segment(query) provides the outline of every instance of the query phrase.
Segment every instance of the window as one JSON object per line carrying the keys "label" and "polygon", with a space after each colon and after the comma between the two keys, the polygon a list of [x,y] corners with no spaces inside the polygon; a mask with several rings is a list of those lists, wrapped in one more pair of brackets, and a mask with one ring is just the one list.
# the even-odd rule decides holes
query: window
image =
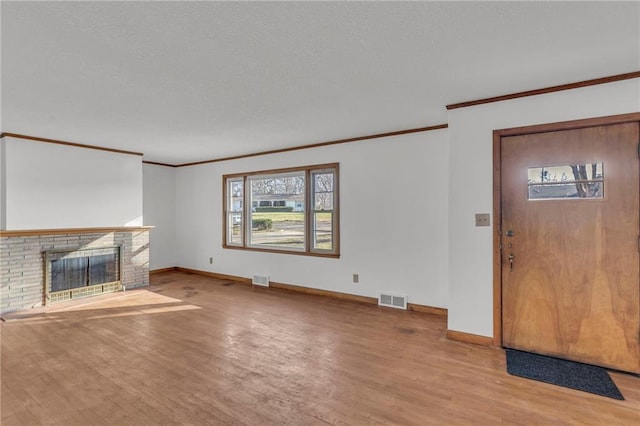
{"label": "window", "polygon": [[333,257],[339,257],[338,172],[338,163],[295,168],[228,175],[224,175],[224,248],[230,248],[281,252]]}
{"label": "window", "polygon": [[591,199],[604,199],[604,167],[602,162],[594,162],[592,163],[537,167],[528,168],[528,200]]}

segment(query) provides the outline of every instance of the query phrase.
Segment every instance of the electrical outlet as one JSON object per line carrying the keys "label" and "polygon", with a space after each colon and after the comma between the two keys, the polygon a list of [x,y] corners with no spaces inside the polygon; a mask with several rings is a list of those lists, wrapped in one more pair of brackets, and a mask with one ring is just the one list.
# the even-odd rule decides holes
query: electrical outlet
{"label": "electrical outlet", "polygon": [[353,275],[353,283],[359,283],[359,274],[355,273]]}
{"label": "electrical outlet", "polygon": [[209,263],[212,264],[213,264],[213,257],[210,257],[209,259]]}
{"label": "electrical outlet", "polygon": [[488,213],[479,213],[475,214],[475,225],[476,227],[485,226],[490,226],[490,214]]}

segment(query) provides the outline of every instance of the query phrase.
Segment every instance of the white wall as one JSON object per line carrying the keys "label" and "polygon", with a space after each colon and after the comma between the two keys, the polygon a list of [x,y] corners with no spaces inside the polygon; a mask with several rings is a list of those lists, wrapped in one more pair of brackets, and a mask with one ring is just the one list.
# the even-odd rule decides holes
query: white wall
{"label": "white wall", "polygon": [[170,167],[147,164],[143,164],[143,190],[144,194],[143,201],[144,224],[154,226],[149,235],[150,247],[150,270],[173,267],[177,265],[175,255],[176,224],[175,215],[176,208],[175,169]]}
{"label": "white wall", "polygon": [[474,224],[474,214],[478,212],[492,212],[492,181],[493,171],[492,154],[493,130],[507,128],[635,112],[640,111],[640,80],[636,79],[577,89],[453,110],[449,111],[449,137],[450,149],[449,186],[450,216],[449,265],[450,275],[449,298],[449,329],[486,336],[493,336],[492,271],[492,228],[499,219],[492,217],[492,227],[476,228]]}
{"label": "white wall", "polygon": [[5,141],[5,164],[6,206],[6,230],[124,226],[142,225],[142,169],[141,156],[18,139],[7,137]]}
{"label": "white wall", "polygon": [[[376,297],[381,290],[408,294],[408,302],[438,307],[448,307],[448,150],[446,129],[324,147],[181,168],[176,169],[177,266],[246,277],[259,273],[268,273],[273,281],[339,292]],[[222,249],[222,175],[226,174],[325,163],[340,162],[341,257],[337,259]],[[352,283],[352,273],[360,273],[360,284]],[[214,258],[213,264],[209,264],[209,256]]]}
{"label": "white wall", "polygon": [[5,138],[0,138],[0,230],[6,229],[6,165],[5,158],[6,160],[5,148],[6,144],[5,142]]}

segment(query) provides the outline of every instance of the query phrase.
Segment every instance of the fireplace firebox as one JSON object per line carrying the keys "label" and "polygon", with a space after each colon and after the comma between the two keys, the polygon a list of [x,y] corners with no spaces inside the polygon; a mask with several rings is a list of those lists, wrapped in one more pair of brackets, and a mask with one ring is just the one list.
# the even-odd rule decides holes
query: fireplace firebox
{"label": "fireplace firebox", "polygon": [[122,289],[121,280],[121,263],[120,246],[108,246],[110,247],[84,248],[72,250],[51,250],[45,252],[45,304],[50,304],[105,293],[118,291]]}

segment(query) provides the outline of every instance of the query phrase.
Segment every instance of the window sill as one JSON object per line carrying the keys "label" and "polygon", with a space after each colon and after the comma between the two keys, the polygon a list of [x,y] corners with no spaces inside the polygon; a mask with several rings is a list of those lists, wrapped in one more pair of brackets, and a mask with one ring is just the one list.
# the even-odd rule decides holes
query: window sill
{"label": "window sill", "polygon": [[249,251],[271,253],[283,254],[296,255],[316,257],[331,258],[340,258],[340,253],[322,253],[314,252],[296,251],[280,249],[270,249],[251,247],[247,247],[227,245],[222,245],[222,249],[228,249],[244,251]]}

